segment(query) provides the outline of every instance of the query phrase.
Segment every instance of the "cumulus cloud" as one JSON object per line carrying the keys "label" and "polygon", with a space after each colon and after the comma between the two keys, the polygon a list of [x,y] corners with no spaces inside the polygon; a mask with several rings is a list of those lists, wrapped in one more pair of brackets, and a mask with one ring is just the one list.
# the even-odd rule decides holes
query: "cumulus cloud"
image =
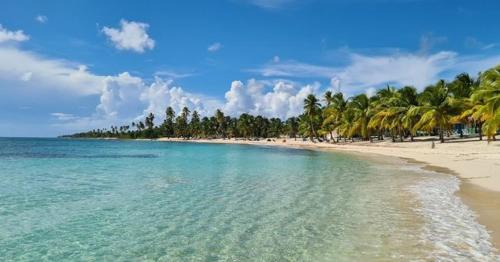
{"label": "cumulus cloud", "polygon": [[47,22],[48,20],[47,16],[41,15],[37,15],[35,18],[36,21],[43,24]]}
{"label": "cumulus cloud", "polygon": [[[188,106],[192,109],[198,110],[203,114],[211,114],[218,108],[222,108],[224,102],[210,97],[186,92],[180,87],[173,86],[172,80],[165,80],[157,76],[154,81],[150,82],[126,72],[115,75],[101,75],[93,73],[84,65],[68,61],[48,58],[10,46],[0,46],[0,89],[4,97],[19,98],[37,94],[50,97],[55,93],[65,96],[79,98],[93,97],[97,98],[94,112],[89,115],[72,115],[61,113],[50,113],[54,120],[62,122],[55,124],[68,130],[76,131],[107,126],[128,123],[133,120],[141,118],[151,111],[162,116],[167,105],[173,106],[179,112],[183,106]],[[60,108],[64,112],[69,108]],[[51,102],[51,107],[57,106]],[[13,86],[17,88],[7,88]]]}
{"label": "cumulus cloud", "polygon": [[147,107],[143,111],[139,118],[146,116],[149,112],[153,112],[156,116],[164,117],[166,107],[171,106],[175,112],[179,113],[183,107],[188,107],[191,111],[196,110],[202,115],[210,115],[214,113],[217,108],[221,108],[222,106],[221,102],[217,99],[202,95],[186,92],[181,86],[174,86],[171,80],[166,80],[156,77],[154,82],[144,89],[140,96],[140,100],[146,103]]}
{"label": "cumulus cloud", "polygon": [[12,31],[10,31],[5,28],[0,24],[0,43],[8,42],[12,41],[13,42],[20,42],[24,41],[29,40],[29,36],[25,34],[22,30]]}
{"label": "cumulus cloud", "polygon": [[222,44],[218,42],[214,43],[207,48],[208,51],[211,52],[215,52],[219,51],[222,47]]}
{"label": "cumulus cloud", "polygon": [[293,116],[299,115],[302,111],[304,99],[310,94],[314,94],[319,95],[321,90],[319,83],[315,83],[307,85],[302,85],[289,81],[284,80],[266,81],[251,79],[245,84],[240,81],[233,81],[229,90],[225,95],[226,100],[223,111],[231,115],[236,116],[244,113],[248,113],[270,117],[279,117],[283,119]]}
{"label": "cumulus cloud", "polygon": [[129,21],[122,19],[120,22],[120,28],[103,27],[102,31],[109,39],[114,45],[117,49],[122,50],[128,50],[140,53],[142,53],[148,49],[153,49],[155,45],[155,41],[149,37],[146,31],[149,27],[148,24],[139,22]]}

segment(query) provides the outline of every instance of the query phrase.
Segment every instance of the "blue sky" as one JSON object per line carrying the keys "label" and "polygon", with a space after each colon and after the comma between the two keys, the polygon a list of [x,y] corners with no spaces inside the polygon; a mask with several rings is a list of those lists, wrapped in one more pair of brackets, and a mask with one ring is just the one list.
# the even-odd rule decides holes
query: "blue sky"
{"label": "blue sky", "polygon": [[116,124],[125,124],[150,112],[158,113],[160,121],[167,104],[178,110],[184,105],[210,115],[217,107],[232,115],[247,112],[285,118],[300,113],[303,98],[310,93],[320,94],[329,89],[338,90],[350,95],[360,92],[370,93],[388,84],[399,86],[412,84],[420,89],[440,78],[450,79],[456,74],[464,71],[474,75],[500,62],[499,1],[369,0],[302,0],[126,1],[2,1],[0,19],[0,136],[52,136]]}

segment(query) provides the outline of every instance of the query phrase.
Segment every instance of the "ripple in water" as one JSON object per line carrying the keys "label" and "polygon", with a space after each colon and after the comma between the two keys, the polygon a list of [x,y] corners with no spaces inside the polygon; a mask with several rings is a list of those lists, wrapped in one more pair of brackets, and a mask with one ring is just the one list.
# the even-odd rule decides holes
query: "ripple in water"
{"label": "ripple in water", "polygon": [[[344,261],[471,260],[484,261],[496,259],[486,231],[477,223],[473,214],[454,194],[458,187],[458,181],[452,177],[428,173],[419,169],[401,170],[405,163],[388,163],[343,154],[243,146],[120,141],[86,141],[30,139],[0,139],[0,261],[70,260],[249,261]],[[10,157],[34,152],[48,157],[18,157],[13,161]]]}

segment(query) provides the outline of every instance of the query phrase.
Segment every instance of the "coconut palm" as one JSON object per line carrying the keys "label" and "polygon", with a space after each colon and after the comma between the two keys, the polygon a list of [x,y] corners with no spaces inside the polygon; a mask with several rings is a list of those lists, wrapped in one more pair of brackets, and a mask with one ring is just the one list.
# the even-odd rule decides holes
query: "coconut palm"
{"label": "coconut palm", "polygon": [[417,90],[413,87],[407,86],[399,90],[387,88],[378,93],[378,99],[375,104],[376,112],[371,118],[368,125],[369,128],[382,130],[389,130],[391,134],[392,140],[394,143],[396,135],[399,135],[401,142],[408,130],[412,141],[413,141],[413,133],[410,131],[416,121],[416,117],[408,114],[411,108],[418,105],[417,98]]}
{"label": "coconut palm", "polygon": [[285,125],[285,129],[289,138],[294,138],[295,141],[296,139],[296,137],[299,130],[299,121],[297,117],[291,117],[287,119]]}
{"label": "coconut palm", "polygon": [[356,117],[355,112],[353,108],[347,107],[345,111],[343,112],[341,120],[337,129],[338,132],[340,136],[344,137],[344,141],[348,138],[349,138],[353,139],[353,133],[354,129],[353,127]]}
{"label": "coconut palm", "polygon": [[329,91],[326,91],[324,95],[324,99],[326,104],[326,107],[330,106],[333,100],[333,96],[332,92],[328,90]]}
{"label": "coconut palm", "polygon": [[333,140],[333,131],[335,131],[341,123],[342,116],[347,106],[347,102],[344,98],[342,93],[339,92],[329,98],[329,105],[325,109],[323,113],[324,119],[322,125],[322,129],[330,134]]}
{"label": "coconut palm", "polygon": [[421,115],[419,121],[414,125],[413,129],[414,133],[416,130],[423,129],[431,133],[434,129],[438,129],[439,138],[441,143],[444,143],[444,136],[445,132],[449,131],[453,122],[453,117],[460,113],[460,108],[450,95],[449,89],[447,84],[444,80],[440,80],[437,84],[428,86],[419,97],[419,101],[421,105],[413,107],[409,112],[409,116]]}
{"label": "coconut palm", "polygon": [[174,136],[174,130],[175,130],[174,126],[175,116],[175,112],[172,107],[168,106],[166,110],[166,117],[163,123],[162,130],[163,128],[163,135],[167,136],[165,137],[170,137]]}
{"label": "coconut palm", "polygon": [[370,140],[370,134],[368,126],[371,114],[371,109],[372,109],[370,100],[366,94],[361,94],[356,96],[349,102],[348,106],[353,110],[355,118],[352,127],[351,134],[357,134],[361,136],[365,140]]}
{"label": "coconut palm", "polygon": [[217,133],[219,137],[226,138],[226,120],[223,112],[219,109],[217,109],[215,115],[217,126]]}
{"label": "coconut palm", "polygon": [[310,93],[304,101],[304,114],[307,118],[308,127],[310,131],[309,133],[309,137],[312,142],[313,140],[313,136],[320,140],[320,139],[316,130],[316,123],[319,116],[321,112],[321,106],[318,100],[315,95],[311,94]]}
{"label": "coconut palm", "polygon": [[201,132],[201,125],[199,113],[195,110],[192,113],[190,124],[189,123],[191,133],[193,137],[197,138],[200,136]]}
{"label": "coconut palm", "polygon": [[238,118],[237,126],[240,134],[247,139],[249,139],[252,134],[252,131],[253,119],[249,114],[243,113],[245,114],[240,115],[239,120]]}
{"label": "coconut palm", "polygon": [[478,106],[476,111],[473,116],[480,121],[484,122],[483,128],[485,133],[488,137],[488,139],[495,138],[496,133],[500,126],[500,65],[484,72],[480,77],[479,86],[471,96],[471,101]]}

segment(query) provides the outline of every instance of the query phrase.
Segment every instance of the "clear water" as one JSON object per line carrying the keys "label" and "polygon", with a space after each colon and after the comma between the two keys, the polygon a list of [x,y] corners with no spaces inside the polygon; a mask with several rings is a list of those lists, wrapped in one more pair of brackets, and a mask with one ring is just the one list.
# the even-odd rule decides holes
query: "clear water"
{"label": "clear water", "polygon": [[73,140],[56,139],[0,139],[0,260],[31,261],[95,260],[100,261],[149,260],[172,261],[262,261],[463,260],[496,260],[486,229],[476,223],[474,214],[453,194],[458,187],[458,180],[450,176],[427,173],[403,163],[362,158],[354,155],[303,150],[236,145],[222,145],[136,141]]}

